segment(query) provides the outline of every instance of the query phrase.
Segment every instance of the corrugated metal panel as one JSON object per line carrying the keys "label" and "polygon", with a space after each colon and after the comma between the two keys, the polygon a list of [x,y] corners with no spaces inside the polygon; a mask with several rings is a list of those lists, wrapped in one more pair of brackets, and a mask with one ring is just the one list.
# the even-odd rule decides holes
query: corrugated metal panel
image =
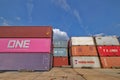
{"label": "corrugated metal panel", "polygon": [[51,39],[49,38],[0,38],[0,52],[43,52],[50,53],[51,51]]}
{"label": "corrugated metal panel", "polygon": [[120,37],[118,39],[120,44]]}
{"label": "corrugated metal panel", "polygon": [[67,48],[54,48],[54,52],[53,55],[56,56],[68,56],[68,53]]}
{"label": "corrugated metal panel", "polygon": [[68,57],[54,57],[53,60],[53,66],[55,67],[59,67],[68,65]]}
{"label": "corrugated metal panel", "polygon": [[46,54],[48,53],[44,54],[41,53],[41,54],[36,53],[30,54],[29,53],[25,54],[21,53],[21,54],[12,53],[12,54],[7,53],[5,54],[0,54],[0,70],[19,70],[23,69],[30,70],[47,70],[51,69],[52,65],[51,67],[51,61],[52,55],[50,54]]}
{"label": "corrugated metal panel", "polygon": [[74,56],[97,56],[97,51],[95,46],[72,46],[71,50],[72,49],[71,55]]}
{"label": "corrugated metal panel", "polygon": [[53,43],[54,47],[66,47],[64,48],[68,47],[68,41],[56,40],[54,40]]}
{"label": "corrugated metal panel", "polygon": [[39,37],[40,39],[40,37],[44,38],[42,37],[47,38],[53,37],[52,36],[52,27],[50,26],[0,26],[0,37],[5,37],[3,38],[8,37],[15,37],[13,38],[18,37],[18,38],[22,37],[27,38],[28,37],[32,38],[35,37],[33,38]]}
{"label": "corrugated metal panel", "polygon": [[71,38],[71,42],[72,44],[70,45],[95,45],[94,42],[93,37],[73,37]]}
{"label": "corrugated metal panel", "polygon": [[120,67],[120,57],[100,57],[102,66],[104,68],[109,68],[116,67]]}
{"label": "corrugated metal panel", "polygon": [[96,68],[100,68],[100,63],[98,57],[84,56],[78,57],[80,56],[75,56],[71,57],[71,63],[73,68],[79,67],[80,68],[87,67]]}
{"label": "corrugated metal panel", "polygon": [[102,56],[120,56],[120,46],[100,46],[96,47],[98,48],[99,55]]}
{"label": "corrugated metal panel", "polygon": [[118,41],[117,37],[109,36],[105,37],[95,37],[97,45],[119,45],[119,41]]}

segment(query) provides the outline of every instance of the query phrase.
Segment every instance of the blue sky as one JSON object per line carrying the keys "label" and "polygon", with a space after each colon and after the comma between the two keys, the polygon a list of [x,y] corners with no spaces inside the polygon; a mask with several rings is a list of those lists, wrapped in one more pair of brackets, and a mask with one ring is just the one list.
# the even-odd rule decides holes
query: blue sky
{"label": "blue sky", "polygon": [[0,25],[11,25],[9,26],[16,25],[20,25],[18,26],[27,25],[34,25],[38,26],[43,25],[50,25],[54,28],[60,29],[60,30],[65,32],[70,36],[85,36],[98,34],[111,35],[115,35],[119,36],[120,34],[120,0],[0,0]]}

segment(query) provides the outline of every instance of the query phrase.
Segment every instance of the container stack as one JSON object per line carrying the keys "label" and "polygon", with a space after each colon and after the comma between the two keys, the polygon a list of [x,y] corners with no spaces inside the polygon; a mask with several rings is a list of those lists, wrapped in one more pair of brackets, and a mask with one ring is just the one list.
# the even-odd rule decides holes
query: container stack
{"label": "container stack", "polygon": [[118,37],[118,40],[120,44],[120,37]]}
{"label": "container stack", "polygon": [[96,48],[93,37],[71,37],[69,51],[71,60],[71,64],[73,68],[100,68],[100,64]]}
{"label": "container stack", "polygon": [[103,68],[109,68],[116,67],[120,67],[120,45],[118,40],[117,37],[111,36],[107,36],[103,37],[95,37],[96,42],[98,51],[99,53],[101,63]]}
{"label": "container stack", "polygon": [[50,70],[52,67],[52,34],[52,27],[48,26],[6,26],[2,27],[1,25],[0,30],[0,70]]}
{"label": "container stack", "polygon": [[54,48],[53,49],[53,57],[54,55],[53,60],[53,65],[54,67],[58,67],[67,66],[68,64],[68,49],[67,51],[68,47],[67,49],[68,45],[68,41],[62,40],[54,40],[53,43]]}

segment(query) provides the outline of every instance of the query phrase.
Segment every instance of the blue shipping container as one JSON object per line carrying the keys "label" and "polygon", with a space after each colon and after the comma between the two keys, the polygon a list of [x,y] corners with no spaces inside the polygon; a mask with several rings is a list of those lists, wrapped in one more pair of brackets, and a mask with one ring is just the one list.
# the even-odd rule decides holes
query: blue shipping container
{"label": "blue shipping container", "polygon": [[68,53],[67,48],[54,48],[54,52],[53,55],[56,56],[68,56]]}
{"label": "blue shipping container", "polygon": [[66,47],[64,48],[68,47],[68,41],[56,40],[54,41],[53,42],[54,47]]}

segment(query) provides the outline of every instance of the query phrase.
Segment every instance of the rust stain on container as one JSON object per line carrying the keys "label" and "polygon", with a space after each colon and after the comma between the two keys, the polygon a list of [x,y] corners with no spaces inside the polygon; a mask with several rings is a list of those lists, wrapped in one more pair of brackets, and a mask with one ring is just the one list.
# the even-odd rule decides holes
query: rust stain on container
{"label": "rust stain on container", "polygon": [[3,38],[8,37],[20,37],[18,38],[23,37],[28,38],[28,37],[32,38],[37,37],[42,38],[40,37],[44,38],[42,37],[47,38],[53,37],[52,36],[52,27],[50,26],[0,26],[0,37],[5,37]]}
{"label": "rust stain on container", "polygon": [[95,46],[72,46],[70,52],[71,50],[71,55],[74,56],[97,56],[97,51]]}
{"label": "rust stain on container", "polygon": [[67,66],[68,64],[68,57],[53,57],[53,66],[56,67]]}
{"label": "rust stain on container", "polygon": [[116,67],[120,67],[120,57],[100,57],[101,63],[103,68],[109,68]]}

